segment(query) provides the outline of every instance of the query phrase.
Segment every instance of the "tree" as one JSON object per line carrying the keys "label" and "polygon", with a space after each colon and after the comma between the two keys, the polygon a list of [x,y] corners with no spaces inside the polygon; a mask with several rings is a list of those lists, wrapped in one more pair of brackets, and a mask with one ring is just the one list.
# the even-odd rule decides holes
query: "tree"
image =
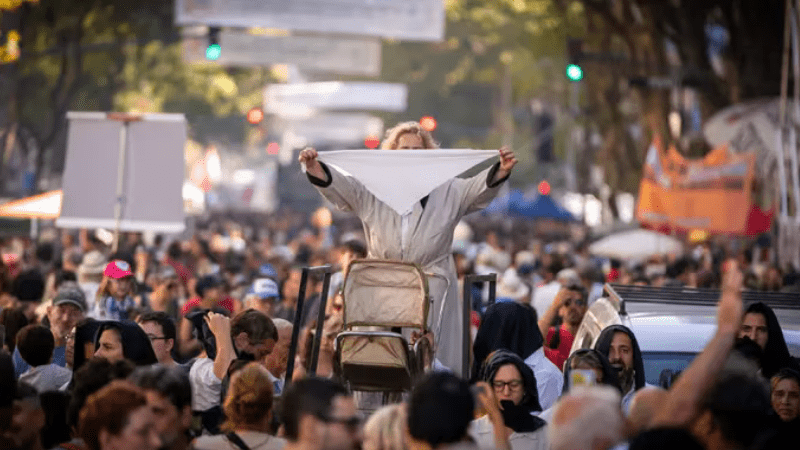
{"label": "tree", "polygon": [[[195,67],[182,61],[179,30],[173,25],[173,3],[156,0],[97,0],[82,2],[67,0],[41,0],[37,3],[27,3],[10,11],[2,11],[3,34],[10,29],[20,30],[21,56],[16,62],[0,66],[0,154],[11,155],[16,162],[34,161],[29,169],[35,174],[32,186],[38,186],[38,178],[61,173],[66,149],[66,111],[73,110],[139,112],[186,112],[192,137],[207,141],[208,135],[203,128],[191,126],[200,121],[227,124],[214,131],[235,130],[227,134],[241,141],[246,130],[242,119],[244,112],[261,102],[261,89],[270,76],[262,70],[227,69],[213,65]],[[19,176],[19,167],[0,163],[0,193],[23,195],[18,184],[8,182]],[[9,184],[18,189],[8,193]]]}

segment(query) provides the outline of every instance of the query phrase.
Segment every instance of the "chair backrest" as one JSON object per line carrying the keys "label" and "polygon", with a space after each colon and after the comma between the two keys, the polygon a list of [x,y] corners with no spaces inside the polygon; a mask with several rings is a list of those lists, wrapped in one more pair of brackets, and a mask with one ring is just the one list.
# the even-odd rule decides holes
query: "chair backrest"
{"label": "chair backrest", "polygon": [[412,263],[383,260],[353,260],[350,264],[343,288],[344,314],[344,324],[346,329],[357,326],[405,327],[426,330],[429,305],[428,290],[426,277],[420,266]]}

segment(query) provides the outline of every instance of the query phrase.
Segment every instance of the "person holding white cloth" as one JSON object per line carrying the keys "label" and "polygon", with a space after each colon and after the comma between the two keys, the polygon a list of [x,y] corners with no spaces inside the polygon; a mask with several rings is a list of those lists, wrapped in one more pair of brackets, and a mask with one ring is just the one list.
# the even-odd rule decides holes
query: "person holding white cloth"
{"label": "person holding white cloth", "polygon": [[[517,161],[513,152],[504,147],[499,150],[500,161],[477,175],[468,179],[454,178],[446,179],[418,201],[406,213],[400,213],[380,199],[353,176],[319,161],[317,151],[309,147],[300,152],[299,161],[304,166],[309,180],[323,196],[341,210],[354,212],[362,221],[368,248],[368,258],[405,261],[419,264],[424,271],[444,276],[450,281],[446,299],[447,310],[444,315],[440,336],[435,337],[437,343],[436,358],[453,371],[461,371],[462,352],[461,348],[462,332],[461,315],[462,301],[458,295],[457,277],[452,252],[453,233],[456,225],[463,216],[486,207],[495,196]],[[404,122],[389,130],[381,146],[385,150],[417,150],[438,148],[431,135],[416,122]],[[437,325],[445,283],[440,286],[430,279],[430,288],[434,299],[432,324]],[[412,172],[406,179],[410,188],[417,182]],[[384,186],[396,192],[405,190],[404,185]],[[401,169],[387,162],[385,172],[392,172]]]}

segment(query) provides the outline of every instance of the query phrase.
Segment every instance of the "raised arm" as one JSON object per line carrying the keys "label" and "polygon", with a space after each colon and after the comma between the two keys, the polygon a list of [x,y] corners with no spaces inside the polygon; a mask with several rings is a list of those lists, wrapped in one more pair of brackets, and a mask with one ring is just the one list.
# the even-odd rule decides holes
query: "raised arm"
{"label": "raised arm", "polygon": [[560,308],[564,303],[568,291],[566,288],[562,287],[559,291],[543,316],[539,319],[538,324],[542,336],[546,339],[548,330],[555,319]]}
{"label": "raised arm", "polygon": [[342,174],[319,161],[317,151],[310,147],[301,151],[299,161],[304,168],[308,179],[320,193],[340,210],[345,211],[352,211],[361,218],[361,211],[365,208],[365,204],[372,195],[363,185],[353,178]]}
{"label": "raised arm", "polygon": [[725,264],[727,269],[723,278],[722,293],[718,306],[717,319],[717,329],[712,339],[684,372],[669,391],[665,405],[656,415],[649,427],[684,427],[698,414],[701,399],[712,386],[734,346],[735,339],[743,318],[743,309],[741,295],[742,275],[734,261],[729,261]]}
{"label": "raised arm", "polygon": [[488,169],[475,176],[468,179],[456,179],[456,185],[462,192],[460,210],[462,216],[477,211],[486,207],[497,194],[500,186],[506,180],[517,161],[513,152],[504,147],[498,149],[500,156],[500,161]]}
{"label": "raised arm", "polygon": [[231,335],[231,329],[230,318],[210,311],[204,318],[215,338],[216,342],[216,356],[214,360],[214,373],[217,378],[221,380],[224,378],[230,365],[236,358],[236,356]]}

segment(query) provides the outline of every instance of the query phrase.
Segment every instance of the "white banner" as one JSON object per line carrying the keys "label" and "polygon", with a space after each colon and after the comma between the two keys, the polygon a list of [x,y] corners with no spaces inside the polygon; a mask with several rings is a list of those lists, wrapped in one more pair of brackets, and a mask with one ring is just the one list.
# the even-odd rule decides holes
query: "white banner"
{"label": "white banner", "polygon": [[176,0],[176,25],[201,25],[249,28],[257,27],[341,34],[374,36],[404,40],[441,41],[444,37],[445,12],[443,0]]}

